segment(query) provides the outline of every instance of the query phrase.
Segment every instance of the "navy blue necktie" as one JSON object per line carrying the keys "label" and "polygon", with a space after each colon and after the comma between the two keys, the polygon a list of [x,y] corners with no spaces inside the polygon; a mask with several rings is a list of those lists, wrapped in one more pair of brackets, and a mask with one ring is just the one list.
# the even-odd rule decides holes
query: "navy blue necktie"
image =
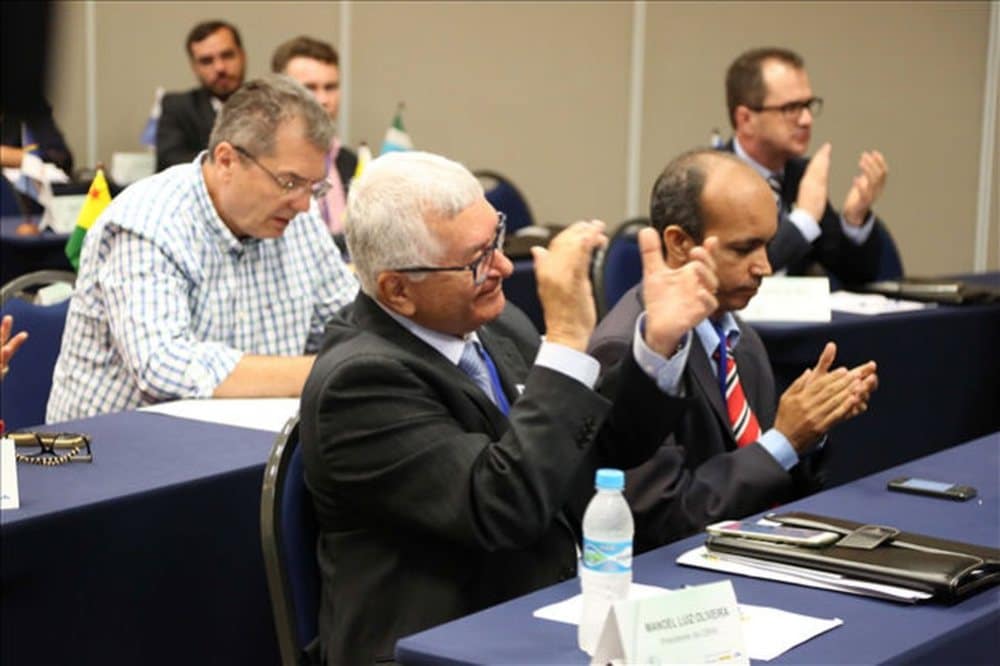
{"label": "navy blue necktie", "polygon": [[510,407],[501,385],[496,367],[485,348],[479,342],[467,341],[458,365],[483,391],[497,406],[505,415],[509,414]]}

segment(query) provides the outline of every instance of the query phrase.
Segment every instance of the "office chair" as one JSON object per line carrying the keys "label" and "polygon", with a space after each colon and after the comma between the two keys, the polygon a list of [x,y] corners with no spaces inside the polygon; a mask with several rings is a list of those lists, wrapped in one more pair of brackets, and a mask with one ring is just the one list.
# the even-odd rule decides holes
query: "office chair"
{"label": "office chair", "polygon": [[58,357],[69,304],[69,299],[50,305],[38,305],[33,302],[33,292],[38,288],[56,282],[66,282],[73,286],[76,274],[64,271],[39,271],[14,278],[0,289],[0,316],[11,315],[14,319],[13,332],[28,331],[29,337],[9,363],[9,374],[4,378],[0,398],[0,413],[9,431],[44,424],[46,406],[51,388],[53,371]]}
{"label": "office chair", "polygon": [[[878,266],[874,277],[873,282],[899,280],[904,278],[904,270],[900,253],[891,233],[884,226],[880,225],[874,228],[872,233],[881,235],[881,242]],[[816,263],[807,274],[824,275],[828,277],[831,292],[847,288],[858,288],[862,285],[853,285],[846,283],[835,274],[827,272]]]}
{"label": "office chair", "polygon": [[625,221],[610,238],[599,266],[595,269],[594,284],[598,308],[598,316],[602,317],[613,308],[623,294],[640,281],[642,276],[642,266],[637,237],[638,231],[649,225],[649,219],[640,217]]}
{"label": "office chair", "polygon": [[485,192],[485,197],[496,210],[504,212],[507,217],[507,232],[510,236],[519,229],[536,224],[527,201],[520,190],[508,179],[499,173],[488,170],[478,170],[473,172],[483,185]]}
{"label": "office chair", "polygon": [[882,237],[881,250],[878,271],[875,280],[895,280],[904,277],[904,270],[900,253],[896,244],[889,230],[883,226],[877,226],[874,232],[881,233]]}
{"label": "office chair", "polygon": [[321,579],[316,556],[318,529],[311,497],[305,485],[301,449],[299,445],[299,421],[297,415],[287,422],[275,442],[265,469],[261,501],[261,533],[265,567],[282,663],[286,666],[303,666],[319,663],[318,646],[318,619]]}

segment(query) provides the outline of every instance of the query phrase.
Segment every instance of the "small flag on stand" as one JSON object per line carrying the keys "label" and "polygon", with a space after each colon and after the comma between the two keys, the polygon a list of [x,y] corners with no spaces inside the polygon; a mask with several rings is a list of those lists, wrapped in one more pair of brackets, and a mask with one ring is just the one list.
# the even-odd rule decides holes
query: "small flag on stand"
{"label": "small flag on stand", "polygon": [[716,149],[720,149],[724,146],[724,142],[722,138],[721,134],[718,128],[713,128],[711,133],[710,140],[710,147]]}
{"label": "small flag on stand", "polygon": [[361,141],[357,151],[357,163],[355,171],[351,179],[352,183],[358,179],[362,174],[367,165],[372,159],[372,153],[366,142]]}
{"label": "small flag on stand", "polygon": [[388,152],[412,150],[413,146],[412,141],[405,129],[402,118],[402,113],[405,107],[403,102],[400,102],[392,123],[386,133],[381,149],[380,154],[384,154]]}
{"label": "small flag on stand", "polygon": [[74,269],[78,271],[81,251],[85,235],[94,222],[111,201],[109,187],[102,169],[98,168],[83,205],[77,218],[76,226],[65,246],[65,253]]}
{"label": "small flag on stand", "polygon": [[161,106],[162,98],[165,92],[163,87],[157,87],[155,94],[155,100],[150,112],[150,115],[141,135],[140,143],[147,146],[155,148],[158,122],[161,115]]}

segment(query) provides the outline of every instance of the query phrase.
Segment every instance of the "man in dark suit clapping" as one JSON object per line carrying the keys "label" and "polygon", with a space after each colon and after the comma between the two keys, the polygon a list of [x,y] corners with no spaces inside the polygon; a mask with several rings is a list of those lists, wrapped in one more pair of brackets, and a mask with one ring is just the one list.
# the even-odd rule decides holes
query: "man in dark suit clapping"
{"label": "man in dark suit clapping", "polygon": [[816,267],[849,285],[875,280],[878,273],[884,232],[877,229],[882,223],[872,211],[884,188],[888,172],[887,162],[878,150],[864,151],[857,162],[859,170],[845,196],[840,211],[835,210],[829,202],[828,179],[831,156],[831,143],[824,143],[810,159],[806,158],[814,120],[823,109],[823,99],[814,95],[802,57],[790,50],[772,47],[751,50],[740,55],[729,67],[726,78],[727,105],[734,136],[722,149],[735,153],[768,181],[778,205],[778,229],[768,248],[768,258],[775,272],[793,275],[810,274]]}

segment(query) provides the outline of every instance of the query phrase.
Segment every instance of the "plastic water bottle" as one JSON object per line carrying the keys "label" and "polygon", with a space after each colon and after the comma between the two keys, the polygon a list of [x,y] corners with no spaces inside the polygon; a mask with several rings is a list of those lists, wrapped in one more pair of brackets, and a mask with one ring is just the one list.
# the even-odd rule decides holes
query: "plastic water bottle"
{"label": "plastic water bottle", "polygon": [[583,545],[579,571],[582,592],[583,608],[578,635],[579,647],[592,656],[607,614],[615,601],[626,599],[632,577],[632,559],[634,524],[629,506],[622,494],[624,487],[624,474],[620,469],[597,469],[595,481],[596,492],[586,508],[583,520]]}

